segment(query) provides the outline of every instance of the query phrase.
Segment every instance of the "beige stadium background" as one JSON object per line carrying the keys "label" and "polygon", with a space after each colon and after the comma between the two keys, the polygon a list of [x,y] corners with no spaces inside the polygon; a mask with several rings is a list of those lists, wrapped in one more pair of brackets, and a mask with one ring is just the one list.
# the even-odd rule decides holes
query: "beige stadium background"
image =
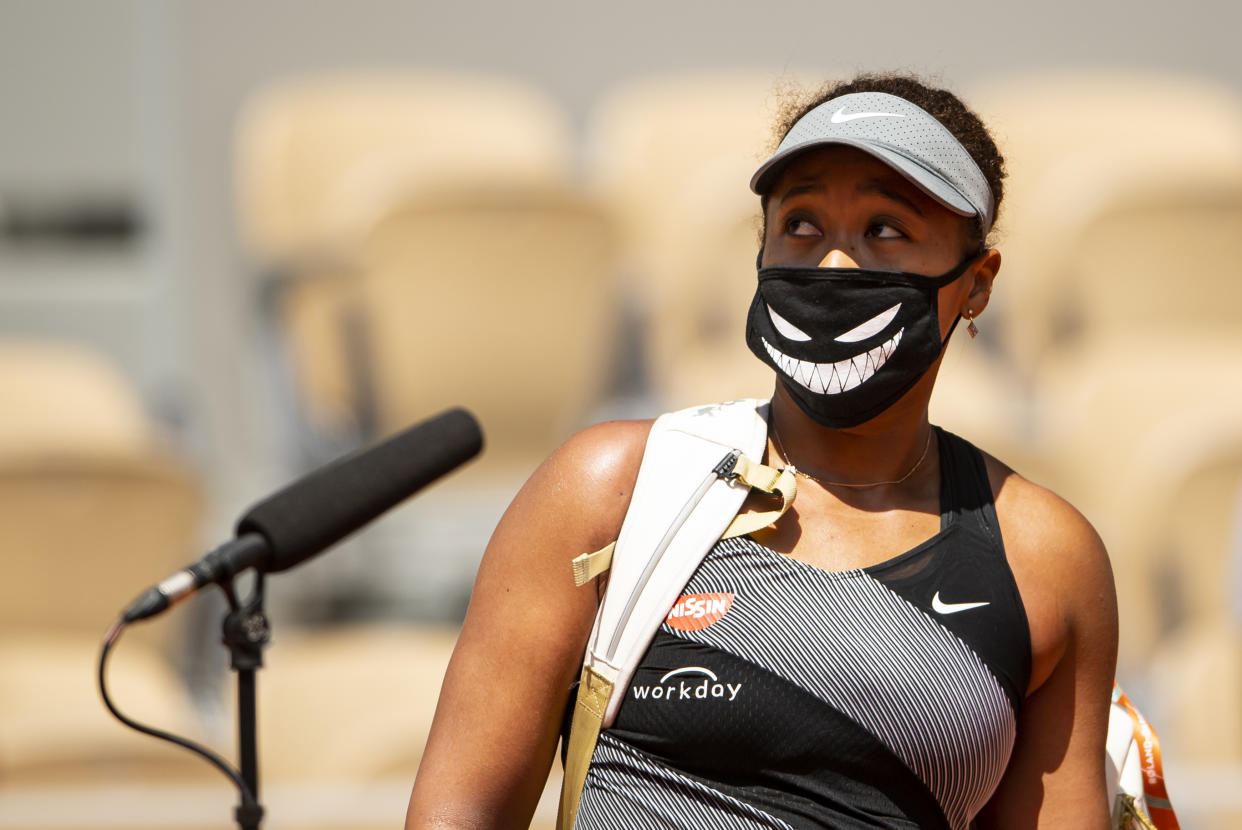
{"label": "beige stadium background", "polygon": [[[486,454],[330,553],[267,583],[275,639],[259,678],[264,827],[302,830],[387,828],[399,824],[475,565],[500,510],[538,459],[579,425],[766,390],[764,372],[744,349],[740,328],[753,277],[756,206],[745,181],[767,144],[772,116],[792,88],[865,69],[912,69],[960,90],[994,128],[1009,158],[1009,189],[997,239],[1006,261],[979,340],[954,342],[933,405],[934,417],[1074,500],[1110,544],[1122,604],[1121,682],[1162,733],[1170,792],[1187,829],[1242,827],[1242,270],[1236,252],[1242,233],[1242,7],[1232,2],[854,3],[633,0],[608,6],[559,0],[484,4],[206,0],[0,0],[0,679],[0,828],[229,828],[235,796],[222,776],[185,752],[128,731],[106,716],[95,689],[95,660],[107,623],[140,590],[226,538],[244,507],[313,466],[454,404],[471,406],[489,435]],[[223,599],[213,590],[123,637],[109,672],[118,702],[132,716],[203,740],[233,758],[232,682],[218,638]],[[546,800],[534,826],[551,826]]]}

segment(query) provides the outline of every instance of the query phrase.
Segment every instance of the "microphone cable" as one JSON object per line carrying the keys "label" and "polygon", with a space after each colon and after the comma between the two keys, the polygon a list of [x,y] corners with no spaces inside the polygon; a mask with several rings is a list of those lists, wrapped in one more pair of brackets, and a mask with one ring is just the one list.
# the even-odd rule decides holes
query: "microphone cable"
{"label": "microphone cable", "polygon": [[237,786],[243,804],[236,809],[253,811],[261,809],[254,795],[238,770],[229,765],[218,753],[189,739],[143,724],[128,717],[115,706],[108,692],[106,678],[106,666],[112,648],[128,625],[122,617],[114,622],[105,635],[100,654],[98,668],[98,685],[104,704],[113,716],[123,724],[139,732],[177,745],[196,753],[217,768]]}

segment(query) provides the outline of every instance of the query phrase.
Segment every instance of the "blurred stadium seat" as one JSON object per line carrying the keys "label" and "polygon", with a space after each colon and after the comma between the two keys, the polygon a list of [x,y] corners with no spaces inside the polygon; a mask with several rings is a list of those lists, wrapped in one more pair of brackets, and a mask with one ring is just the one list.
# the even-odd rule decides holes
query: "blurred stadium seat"
{"label": "blurred stadium seat", "polygon": [[756,286],[756,261],[760,240],[759,199],[745,187],[740,187],[729,162],[714,167],[706,166],[687,176],[681,186],[664,194],[662,208],[684,238],[676,245],[665,246],[657,266],[661,275],[648,298],[645,346],[652,394],[664,407],[675,408],[747,396],[770,396],[774,380],[770,369],[751,354],[744,341],[745,321]]}
{"label": "blurred stadium seat", "polygon": [[253,95],[239,118],[236,134],[235,178],[242,235],[262,280],[260,287],[280,372],[289,372],[293,390],[286,415],[312,433],[345,433],[347,437],[369,436],[375,427],[369,407],[368,369],[358,351],[358,324],[350,295],[356,241],[391,201],[418,187],[441,191],[460,181],[479,183],[498,177],[506,181],[565,182],[570,167],[570,138],[566,115],[541,91],[508,78],[432,72],[369,72],[321,75],[281,81]]}
{"label": "blurred stadium seat", "polygon": [[[1174,404],[1192,408],[1216,394],[1210,377],[1233,378],[1242,362],[1242,333],[1230,308],[1242,295],[1242,279],[1229,242],[1242,230],[1242,101],[1229,91],[1200,79],[1175,75],[1104,71],[1042,74],[990,81],[968,96],[996,136],[1009,171],[997,236],[1004,259],[992,301],[980,324],[984,334],[969,350],[950,349],[932,407],[937,421],[962,428],[1015,467],[1070,498],[1098,522],[1112,522],[1092,504],[1102,485],[1087,468],[1099,458],[1082,446],[1125,453],[1130,441],[1142,441],[1143,428]],[[1154,101],[1176,102],[1177,118],[1136,119]],[[964,384],[953,366],[968,357],[976,369]],[[1115,372],[1134,380],[1128,385],[1115,379]]]}
{"label": "blurred stadium seat", "polygon": [[[1095,501],[1111,520],[1100,528],[1115,543],[1119,594],[1123,615],[1123,662],[1127,670],[1136,670],[1147,653],[1168,648],[1172,638],[1184,637],[1186,631],[1237,631],[1234,585],[1227,575],[1237,569],[1239,506],[1242,501],[1242,395],[1238,386],[1214,404],[1170,412],[1156,427],[1145,430],[1129,453],[1099,459],[1104,469],[1094,474],[1100,486],[1110,470],[1115,482]],[[1234,759],[1242,763],[1242,732],[1238,733]]]}
{"label": "blurred stadium seat", "polygon": [[494,179],[478,187],[416,192],[396,204],[374,227],[360,247],[359,303],[365,323],[369,365],[373,366],[378,424],[387,432],[453,404],[467,406],[479,416],[487,438],[487,455],[480,463],[495,464],[516,456],[530,469],[584,419],[608,385],[618,330],[613,234],[606,218],[593,202],[562,187],[513,183]]}
{"label": "blurred stadium seat", "polygon": [[[1102,71],[1049,74],[996,81],[980,88],[971,100],[997,136],[1010,173],[1000,226],[1005,261],[992,314],[1005,317],[999,329],[1004,355],[1026,379],[1043,370],[1044,361],[1058,352],[1125,329],[1148,331],[1156,312],[1161,327],[1175,322],[1186,331],[1222,318],[1209,304],[1239,296],[1232,263],[1223,257],[1224,235],[1236,231],[1239,220],[1238,194],[1242,189],[1242,102],[1231,91],[1194,77],[1147,73]],[[1154,290],[1188,285],[1181,274],[1193,274],[1195,285],[1213,286],[1201,294],[1181,298]],[[1177,118],[1145,118],[1154,101],[1176,108]]]}
{"label": "blurred stadium seat", "polygon": [[670,246],[700,250],[706,240],[692,239],[682,226],[688,217],[673,203],[685,184],[711,169],[720,188],[748,194],[748,179],[775,141],[771,131],[779,103],[773,72],[728,70],[714,73],[704,72],[647,76],[620,84],[600,96],[588,119],[585,152],[585,172],[589,185],[602,196],[617,217],[623,246],[643,287],[659,291],[659,281],[669,276],[661,266]]}
{"label": "blurred stadium seat", "polygon": [[[0,732],[0,780],[9,785],[47,784],[69,780],[96,780],[117,774],[162,778],[197,774],[200,765],[177,750],[126,730],[107,715],[90,680],[104,632],[139,590],[185,563],[195,546],[202,506],[199,482],[183,463],[160,446],[133,391],[113,368],[92,353],[64,344],[8,340],[0,342],[0,386],[5,389],[6,405],[0,416],[0,546],[7,571],[0,583],[0,700],[6,724]],[[111,675],[118,706],[186,734],[201,732],[187,691],[170,656],[180,641],[175,627],[167,625],[133,633],[119,650]]]}
{"label": "blurred stadium seat", "polygon": [[42,457],[83,453],[92,456],[127,455],[147,449],[151,440],[150,425],[136,395],[121,373],[103,358],[80,347],[53,341],[0,338],[0,375],[8,392],[4,406],[0,408],[0,453],[7,457]]}
{"label": "blurred stadium seat", "polygon": [[460,619],[481,553],[503,510],[534,467],[570,433],[590,420],[611,382],[618,330],[613,238],[607,219],[590,200],[560,187],[511,184],[495,179],[475,191],[416,192],[378,221],[359,249],[358,303],[364,356],[374,378],[374,409],[379,430],[387,433],[453,405],[467,406],[480,419],[486,442],[482,456],[372,529],[371,579],[366,589],[371,609],[386,608],[404,618]]}
{"label": "blurred stadium seat", "polygon": [[443,675],[457,635],[456,627],[375,626],[287,630],[270,652],[260,688],[261,736],[265,779],[272,782],[406,779],[412,782],[426,742]]}
{"label": "blurred stadium seat", "polygon": [[748,179],[775,141],[771,132],[782,98],[776,72],[769,70],[727,70],[646,76],[620,84],[601,96],[588,119],[585,153],[586,183],[607,204],[620,232],[625,289],[637,319],[650,389],[663,408],[769,391],[770,380],[744,347],[741,327],[753,288],[755,254],[758,248],[758,199],[748,190]]}
{"label": "blurred stadium seat", "polygon": [[240,116],[237,130],[237,183],[242,229],[249,248],[264,262],[279,262],[322,250],[351,229],[342,225],[358,203],[384,203],[387,188],[407,189],[410,184],[442,183],[494,174],[524,174],[540,180],[567,176],[571,150],[566,115],[540,90],[508,78],[444,73],[368,72],[286,79],[254,93]]}

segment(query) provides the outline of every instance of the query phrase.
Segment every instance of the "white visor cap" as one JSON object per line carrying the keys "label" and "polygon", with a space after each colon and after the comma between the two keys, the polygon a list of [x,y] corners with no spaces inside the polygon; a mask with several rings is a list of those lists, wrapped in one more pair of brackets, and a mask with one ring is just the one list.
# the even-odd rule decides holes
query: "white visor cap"
{"label": "white visor cap", "polygon": [[831,144],[854,146],[885,162],[947,208],[961,215],[979,217],[983,236],[987,235],[994,222],[992,193],[984,175],[970,154],[944,125],[924,110],[900,97],[881,92],[864,92],[844,95],[827,101],[811,110],[795,123],[772,156],[757,169],[750,182],[751,190],[760,195],[771,189],[783,163],[804,150]]}

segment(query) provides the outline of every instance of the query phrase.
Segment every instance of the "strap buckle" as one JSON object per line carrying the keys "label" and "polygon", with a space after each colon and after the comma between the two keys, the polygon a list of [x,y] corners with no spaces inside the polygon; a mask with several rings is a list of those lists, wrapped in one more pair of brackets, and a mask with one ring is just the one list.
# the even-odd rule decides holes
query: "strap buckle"
{"label": "strap buckle", "polygon": [[718,478],[730,481],[736,480],[741,475],[737,471],[738,462],[742,454],[739,450],[733,450],[728,453],[713,467],[712,471]]}

